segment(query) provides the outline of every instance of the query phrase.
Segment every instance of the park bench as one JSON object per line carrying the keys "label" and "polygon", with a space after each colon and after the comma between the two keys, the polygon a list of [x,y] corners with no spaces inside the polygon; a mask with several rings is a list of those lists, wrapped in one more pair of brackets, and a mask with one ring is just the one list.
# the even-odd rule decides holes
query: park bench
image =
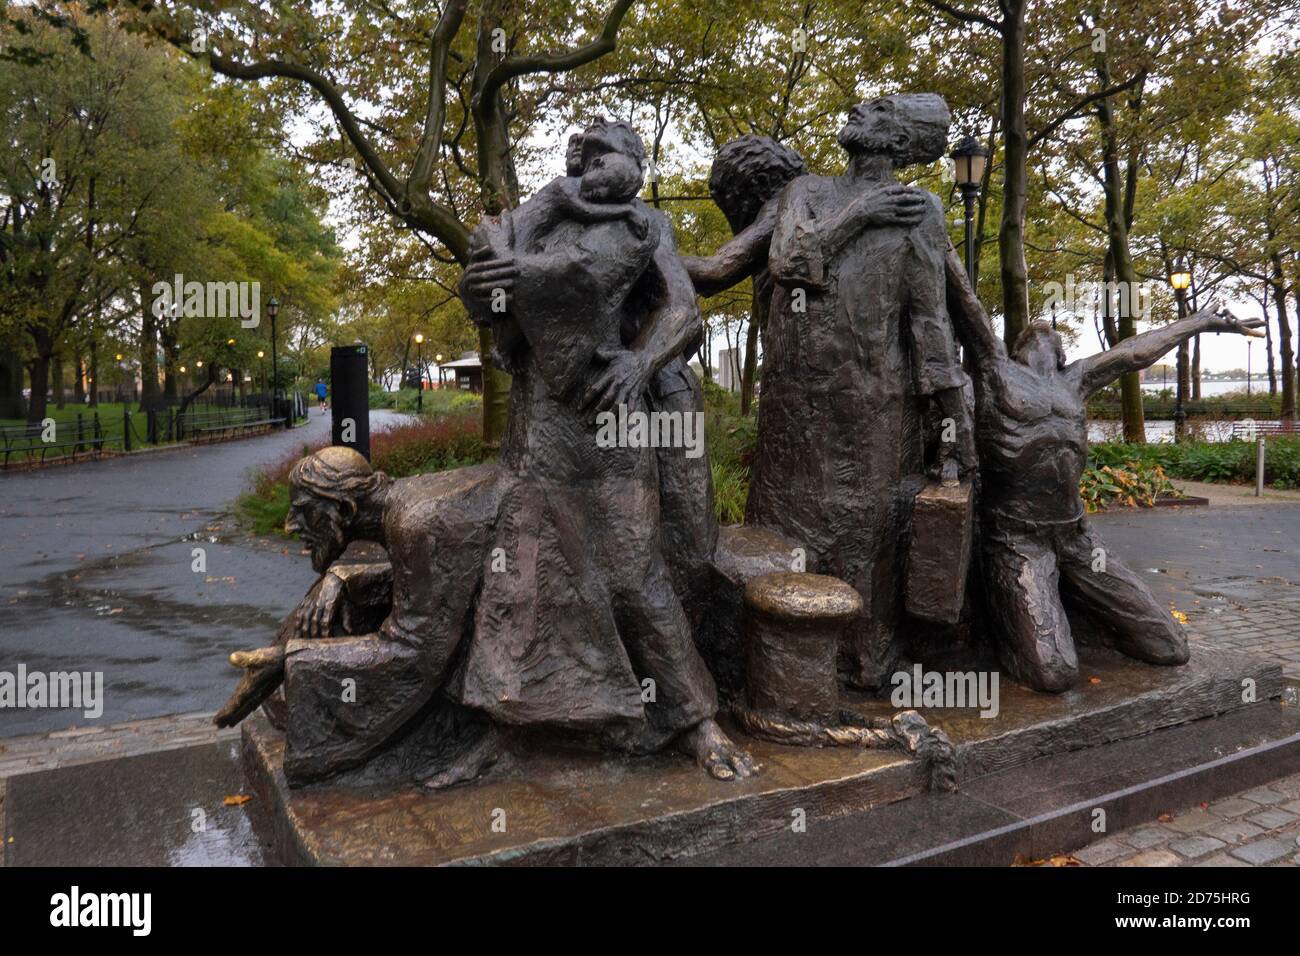
{"label": "park bench", "polygon": [[1292,437],[1300,435],[1300,429],[1295,421],[1266,421],[1262,422],[1249,420],[1233,422],[1231,437],[1235,441],[1250,441],[1282,437]]}
{"label": "park bench", "polygon": [[92,456],[99,456],[105,441],[96,417],[91,434],[87,435],[79,423],[75,430],[75,437],[69,438],[63,437],[71,430],[71,423],[59,423],[55,433],[55,442],[43,441],[44,427],[39,424],[0,429],[0,444],[3,450],[3,468],[8,470],[15,456],[21,455],[23,463],[29,464],[39,456],[39,464],[44,465],[49,451],[61,451],[72,459],[84,450]]}
{"label": "park bench", "polygon": [[218,415],[191,418],[187,417],[184,422],[184,427],[193,437],[195,441],[218,440],[230,437],[243,430],[265,428],[283,424],[283,417],[250,417],[232,418]]}

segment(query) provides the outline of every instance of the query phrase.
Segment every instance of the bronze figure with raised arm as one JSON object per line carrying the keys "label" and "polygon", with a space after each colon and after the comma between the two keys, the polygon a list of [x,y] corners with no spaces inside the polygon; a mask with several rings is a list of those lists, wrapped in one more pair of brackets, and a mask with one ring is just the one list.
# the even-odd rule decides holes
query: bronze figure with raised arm
{"label": "bronze figure with raised arm", "polygon": [[1085,405],[1087,398],[1122,375],[1148,367],[1180,343],[1203,331],[1257,335],[1261,320],[1241,320],[1212,305],[1191,316],[1128,339],[1102,353],[1067,363],[1061,337],[1043,322],[1030,324],[1008,353],[969,286],[959,259],[950,247],[946,263],[950,289],[958,289],[949,309],[971,360],[976,394],[976,438],[980,467],[981,542],[985,591],[1002,663],[1015,678],[1039,691],[1060,692],[1075,684],[1079,665],[1065,604],[1087,615],[1106,643],[1130,657],[1154,664],[1175,665],[1187,662],[1190,650],[1182,627],[1132,570],[1107,551],[1085,516],[1078,487],[1088,456]]}

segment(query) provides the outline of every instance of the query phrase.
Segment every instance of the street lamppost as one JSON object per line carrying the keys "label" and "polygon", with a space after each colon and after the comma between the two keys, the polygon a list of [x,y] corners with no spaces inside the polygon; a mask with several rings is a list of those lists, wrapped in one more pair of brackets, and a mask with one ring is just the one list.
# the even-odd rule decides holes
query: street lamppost
{"label": "street lamppost", "polygon": [[257,355],[259,362],[259,373],[261,380],[261,390],[265,393],[267,384],[265,370],[264,358],[265,354],[264,350],[258,350]]}
{"label": "street lamppost", "polygon": [[422,401],[423,397],[425,368],[423,363],[422,354],[422,345],[424,338],[423,333],[416,333],[414,339],[417,345],[417,362],[419,369],[419,389],[417,399],[417,411],[422,413]]}
{"label": "street lamppost", "polygon": [[973,286],[975,282],[975,243],[973,224],[975,201],[979,193],[989,153],[973,136],[967,135],[957,144],[950,156],[954,161],[955,181],[960,190],[964,205],[964,240],[967,272]]}
{"label": "street lamppost", "polygon": [[[278,384],[279,374],[277,332],[277,320],[280,304],[277,298],[273,297],[267,302],[267,312],[271,322],[272,355],[271,386],[272,416],[280,413],[279,389]],[[285,411],[285,429],[292,428],[292,415]]]}
{"label": "street lamppost", "polygon": [[[1186,416],[1185,404],[1188,373],[1188,361],[1187,346],[1185,342],[1177,349],[1177,371],[1176,394],[1174,413],[1175,441],[1180,442],[1185,438]],[[1186,290],[1191,286],[1192,276],[1184,256],[1180,256],[1174,264],[1168,280],[1175,292],[1179,319],[1186,317]]]}
{"label": "street lamppost", "polygon": [[437,353],[435,356],[435,361],[439,368],[439,389],[441,390],[444,384],[444,375],[442,367],[443,357],[443,353]]}

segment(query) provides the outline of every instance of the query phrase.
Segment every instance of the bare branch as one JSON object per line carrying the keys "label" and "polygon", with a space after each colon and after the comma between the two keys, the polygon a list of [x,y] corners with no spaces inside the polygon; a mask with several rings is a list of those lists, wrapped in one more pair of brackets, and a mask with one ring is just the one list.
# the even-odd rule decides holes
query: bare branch
{"label": "bare branch", "polygon": [[1077,118],[1088,106],[1100,100],[1125,91],[1144,81],[1147,75],[1144,68],[1124,83],[1115,84],[1081,98],[1061,113],[1029,139],[1029,148],[1032,149],[1045,138],[1049,136],[1064,123],[1073,118]]}
{"label": "bare branch", "polygon": [[466,10],[467,0],[449,0],[431,35],[430,42],[429,93],[423,134],[407,184],[408,191],[427,195],[435,161],[440,157],[446,108],[445,104],[447,61],[450,46],[461,26]]}
{"label": "bare branch", "polygon": [[[983,25],[1001,33],[1003,26],[1001,22],[986,15],[958,8],[942,0],[924,0],[931,6],[962,22],[972,24]],[[1006,12],[1004,7],[1002,12]]]}
{"label": "bare branch", "polygon": [[591,42],[572,50],[548,54],[537,54],[509,57],[501,62],[489,73],[479,94],[483,100],[489,100],[510,80],[518,76],[542,72],[556,73],[572,71],[611,52],[616,48],[617,34],[623,19],[635,0],[616,0],[606,17],[600,36]]}

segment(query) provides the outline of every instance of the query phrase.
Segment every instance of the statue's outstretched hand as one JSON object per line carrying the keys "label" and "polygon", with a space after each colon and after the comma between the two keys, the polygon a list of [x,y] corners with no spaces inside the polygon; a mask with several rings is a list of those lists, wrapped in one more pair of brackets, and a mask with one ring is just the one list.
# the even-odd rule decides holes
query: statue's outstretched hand
{"label": "statue's outstretched hand", "polygon": [[866,226],[890,226],[909,227],[918,224],[922,219],[929,203],[928,194],[922,189],[900,185],[893,185],[865,193],[856,200]]}
{"label": "statue's outstretched hand", "polygon": [[1266,322],[1261,318],[1242,318],[1237,316],[1225,307],[1219,307],[1214,301],[1201,312],[1212,312],[1214,316],[1214,331],[1218,331],[1234,333],[1252,337],[1264,337],[1263,328]]}

